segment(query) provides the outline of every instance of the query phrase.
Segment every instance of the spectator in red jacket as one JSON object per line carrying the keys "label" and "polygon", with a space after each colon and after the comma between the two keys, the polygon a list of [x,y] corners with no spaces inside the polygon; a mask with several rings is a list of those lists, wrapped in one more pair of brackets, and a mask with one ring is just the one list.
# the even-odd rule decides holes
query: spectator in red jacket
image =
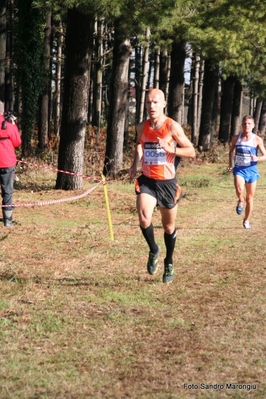
{"label": "spectator in red jacket", "polygon": [[21,146],[21,137],[17,127],[15,123],[15,120],[7,121],[4,115],[4,105],[0,100],[0,178],[2,201],[2,207],[3,219],[4,225],[8,227],[12,225],[12,209],[13,211],[12,202],[13,188],[15,168],[17,160],[14,148]]}

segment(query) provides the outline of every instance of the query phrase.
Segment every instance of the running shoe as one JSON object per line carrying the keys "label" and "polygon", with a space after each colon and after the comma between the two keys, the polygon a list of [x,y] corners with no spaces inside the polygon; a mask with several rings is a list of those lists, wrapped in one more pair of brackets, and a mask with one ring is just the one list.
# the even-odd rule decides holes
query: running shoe
{"label": "running shoe", "polygon": [[247,220],[245,221],[244,219],[243,223],[243,227],[246,229],[251,230],[251,227],[249,221]]}
{"label": "running shoe", "polygon": [[243,203],[239,201],[236,207],[236,213],[239,215],[241,215],[242,211],[243,211],[244,205]]}
{"label": "running shoe", "polygon": [[173,264],[168,264],[164,263],[164,267],[163,282],[166,283],[171,283],[173,281],[174,277],[174,269]]}
{"label": "running shoe", "polygon": [[152,275],[156,273],[158,265],[158,259],[160,248],[159,246],[156,254],[154,254],[151,252],[150,251],[149,256],[147,266],[148,273]]}

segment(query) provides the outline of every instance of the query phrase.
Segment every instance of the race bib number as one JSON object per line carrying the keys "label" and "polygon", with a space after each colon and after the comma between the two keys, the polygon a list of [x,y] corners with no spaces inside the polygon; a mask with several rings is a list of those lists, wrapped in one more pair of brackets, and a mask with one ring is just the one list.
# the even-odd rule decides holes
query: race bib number
{"label": "race bib number", "polygon": [[239,155],[236,155],[235,164],[239,166],[250,166],[251,164],[251,159],[250,154],[243,154]]}
{"label": "race bib number", "polygon": [[163,148],[160,147],[159,143],[149,142],[151,143],[147,142],[144,145],[143,158],[144,156],[144,163],[147,165],[158,165],[165,164],[166,162],[166,153]]}

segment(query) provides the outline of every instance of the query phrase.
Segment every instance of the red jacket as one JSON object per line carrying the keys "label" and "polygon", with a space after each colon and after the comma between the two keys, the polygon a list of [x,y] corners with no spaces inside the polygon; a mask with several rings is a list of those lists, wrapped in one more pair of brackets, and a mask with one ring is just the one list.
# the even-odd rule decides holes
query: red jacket
{"label": "red jacket", "polygon": [[0,115],[0,168],[7,168],[15,166],[17,161],[15,152],[14,148],[21,146],[21,138],[20,134],[16,125],[6,121],[6,129],[2,129],[2,123],[5,119],[3,115]]}

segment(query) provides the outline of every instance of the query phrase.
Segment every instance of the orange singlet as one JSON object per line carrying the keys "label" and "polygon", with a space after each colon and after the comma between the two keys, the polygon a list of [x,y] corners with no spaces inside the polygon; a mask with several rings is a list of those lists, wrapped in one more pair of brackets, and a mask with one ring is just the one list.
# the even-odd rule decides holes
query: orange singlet
{"label": "orange singlet", "polygon": [[170,126],[172,122],[172,118],[167,118],[162,126],[157,130],[152,129],[150,125],[150,120],[146,121],[143,129],[140,141],[143,150],[142,167],[141,171],[144,176],[157,180],[167,180],[175,178],[176,172],[174,163],[175,159],[175,155],[167,152],[162,148],[159,144],[158,138],[168,141],[168,144],[175,148],[177,144],[172,138],[170,130]]}

